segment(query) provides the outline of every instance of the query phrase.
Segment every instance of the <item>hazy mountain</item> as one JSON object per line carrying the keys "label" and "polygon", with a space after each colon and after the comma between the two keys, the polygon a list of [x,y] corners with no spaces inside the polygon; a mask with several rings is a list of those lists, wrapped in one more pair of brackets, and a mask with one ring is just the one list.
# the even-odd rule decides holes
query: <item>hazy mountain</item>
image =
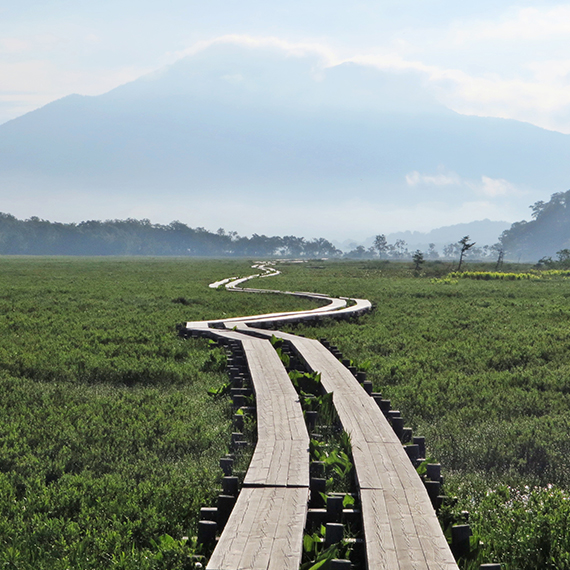
{"label": "hazy mountain", "polygon": [[467,235],[480,246],[487,245],[492,245],[498,242],[500,236],[504,230],[510,228],[511,224],[507,222],[499,221],[491,221],[487,219],[485,220],[477,221],[438,228],[426,233],[409,231],[392,233],[387,235],[388,242],[392,243],[399,239],[403,239],[408,243],[409,249],[416,249],[427,250],[428,244],[433,243],[436,245],[436,249],[441,250],[445,245],[458,242],[458,240]]}
{"label": "hazy mountain", "polygon": [[[426,252],[429,244],[434,243],[437,250],[441,251],[446,244],[455,243],[465,235],[469,235],[472,241],[476,242],[478,246],[495,244],[504,230],[510,228],[511,224],[503,221],[491,221],[487,219],[442,227],[426,232],[410,231],[396,232],[385,234],[387,239],[388,243],[394,243],[398,240],[404,240],[408,245],[409,251],[419,249]],[[375,236],[371,236],[365,240],[361,241],[348,239],[341,242],[334,242],[335,246],[344,251],[349,251],[359,245],[363,245],[368,248],[373,245]]]}
{"label": "hazy mountain", "polygon": [[169,67],[97,97],[70,96],[0,126],[0,193],[6,209],[18,215],[21,199],[38,205],[38,215],[72,219],[109,216],[116,204],[132,204],[134,217],[151,216],[155,219],[180,217],[197,225],[224,224],[241,232],[294,232],[339,238],[350,236],[352,228],[363,236],[381,232],[387,221],[381,217],[398,216],[396,227],[414,227],[424,211],[469,212],[469,204],[493,204],[494,210],[520,211],[521,194],[525,205],[566,186],[570,177],[570,137],[515,121],[461,116],[439,105],[415,74],[390,74],[352,63],[324,68],[314,56],[295,57],[279,48],[263,50],[233,45],[214,45]]}

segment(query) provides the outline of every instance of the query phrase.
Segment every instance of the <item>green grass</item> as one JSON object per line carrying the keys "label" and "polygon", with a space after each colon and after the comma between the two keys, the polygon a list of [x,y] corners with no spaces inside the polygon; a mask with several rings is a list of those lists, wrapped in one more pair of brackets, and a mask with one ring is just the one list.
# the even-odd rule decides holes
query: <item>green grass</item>
{"label": "green grass", "polygon": [[218,467],[219,458],[228,451],[232,417],[227,400],[215,400],[207,395],[207,389],[218,387],[225,381],[223,353],[208,350],[206,341],[179,339],[174,325],[189,320],[314,307],[304,299],[225,292],[208,289],[209,282],[231,275],[252,273],[250,262],[195,261],[184,259],[122,259],[0,258],[0,514],[0,567],[21,569],[116,568],[194,568],[182,537],[194,535],[200,506],[211,504],[222,473]]}
{"label": "green grass", "polygon": [[[221,474],[216,464],[229,445],[230,415],[228,403],[208,398],[206,389],[223,384],[223,357],[200,340],[179,340],[173,328],[177,322],[314,307],[309,301],[285,296],[242,294],[207,289],[208,283],[228,276],[252,274],[248,261],[195,261],[184,259],[125,259],[0,258],[0,381],[3,397],[0,403],[0,563],[10,568],[186,568],[190,563],[180,538],[194,534],[198,508],[212,499]],[[430,456],[442,463],[448,491],[459,496],[458,509],[469,509],[475,532],[485,541],[484,561],[502,560],[508,569],[570,568],[565,540],[570,523],[567,495],[570,483],[570,281],[555,275],[546,280],[460,280],[450,283],[432,282],[450,271],[448,263],[429,264],[417,275],[409,264],[381,262],[313,262],[283,267],[283,276],[255,281],[252,286],[369,298],[377,305],[374,312],[353,322],[333,322],[290,329],[315,338],[326,337],[355,362],[372,362],[368,373],[378,391],[388,397],[418,435],[425,435]],[[529,271],[524,267],[504,267],[505,272]],[[476,271],[490,268],[468,265]]]}

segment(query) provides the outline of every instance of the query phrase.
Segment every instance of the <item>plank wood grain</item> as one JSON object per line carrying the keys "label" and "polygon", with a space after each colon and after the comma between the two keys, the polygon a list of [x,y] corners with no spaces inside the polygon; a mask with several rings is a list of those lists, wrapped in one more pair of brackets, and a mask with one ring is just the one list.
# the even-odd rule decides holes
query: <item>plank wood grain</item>
{"label": "plank wood grain", "polygon": [[309,490],[305,487],[256,487],[242,489],[222,535],[207,566],[207,570],[298,570],[301,560],[303,531],[306,518]]}

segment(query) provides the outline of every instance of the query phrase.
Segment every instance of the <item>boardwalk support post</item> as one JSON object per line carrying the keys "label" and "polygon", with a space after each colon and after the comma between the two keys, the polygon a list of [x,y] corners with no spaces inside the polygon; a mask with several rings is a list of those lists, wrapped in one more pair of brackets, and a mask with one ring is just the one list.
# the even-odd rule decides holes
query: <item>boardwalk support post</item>
{"label": "boardwalk support post", "polygon": [[438,499],[440,491],[440,485],[439,481],[425,481],[424,483],[434,509],[436,509],[439,507],[439,503]]}
{"label": "boardwalk support post", "polygon": [[239,431],[241,432],[244,428],[244,415],[242,414],[237,414],[237,413],[233,415],[233,420],[234,428]]}
{"label": "boardwalk support post", "polygon": [[212,521],[217,522],[217,508],[215,507],[202,507],[200,510],[200,520],[207,521]]}
{"label": "boardwalk support post", "polygon": [[414,465],[414,467],[416,462],[419,458],[419,446],[416,444],[411,444],[413,445],[408,445],[404,447],[405,450],[409,458]]}
{"label": "boardwalk support post", "polygon": [[427,464],[426,469],[426,474],[428,478],[432,481],[437,481],[439,482],[441,478],[441,465],[439,464]]}
{"label": "boardwalk support post", "polygon": [[392,427],[396,436],[401,440],[399,441],[403,441],[404,429],[404,419],[401,417],[392,417],[391,419]]}
{"label": "boardwalk support post", "polygon": [[315,428],[316,423],[318,415],[318,411],[306,411],[305,414],[305,420],[310,434]]}
{"label": "boardwalk support post", "polygon": [[469,525],[454,525],[452,528],[452,536],[451,549],[456,559],[469,553],[470,547],[470,537],[472,533]]}
{"label": "boardwalk support post", "polygon": [[231,457],[222,457],[220,460],[219,464],[225,476],[230,476],[232,475],[234,459]]}
{"label": "boardwalk support post", "polygon": [[233,496],[227,495],[219,495],[218,498],[217,509],[218,507],[218,524],[220,531],[224,528],[228,520],[235,503],[237,499]]}
{"label": "boardwalk support post", "polygon": [[324,500],[322,496],[326,491],[326,479],[322,478],[311,477],[310,482],[310,501],[313,506],[321,507],[324,506]]}
{"label": "boardwalk support post", "polygon": [[340,522],[342,516],[343,508],[343,496],[328,496],[326,505],[328,518],[330,522]]}
{"label": "boardwalk support post", "polygon": [[325,543],[325,547],[328,547],[341,541],[344,535],[344,526],[340,523],[326,523]]}
{"label": "boardwalk support post", "polygon": [[198,536],[197,540],[199,544],[211,544],[215,542],[216,537],[217,523],[213,521],[207,520],[201,520],[198,524]]}
{"label": "boardwalk support post", "polygon": [[234,476],[225,476],[222,480],[222,487],[224,495],[230,495],[237,496],[239,483],[238,477]]}
{"label": "boardwalk support post", "polygon": [[419,447],[419,453],[420,458],[424,458],[425,460],[426,454],[425,441],[425,437],[423,436],[416,436],[418,437],[413,437],[413,444],[417,444]]}

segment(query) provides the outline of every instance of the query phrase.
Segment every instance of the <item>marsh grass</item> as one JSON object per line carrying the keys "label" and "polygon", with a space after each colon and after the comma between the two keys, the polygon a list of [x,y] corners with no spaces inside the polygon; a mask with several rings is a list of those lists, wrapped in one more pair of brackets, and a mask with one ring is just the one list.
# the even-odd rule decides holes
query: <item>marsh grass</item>
{"label": "marsh grass", "polygon": [[231,429],[229,398],[213,399],[207,392],[226,383],[225,358],[220,351],[211,351],[204,340],[183,340],[176,335],[175,325],[180,322],[269,311],[315,307],[313,303],[299,298],[229,293],[209,289],[207,284],[232,274],[251,274],[251,263],[178,259],[4,258],[0,258],[0,523],[0,567],[21,569],[115,568],[193,568],[191,538],[195,533],[200,506],[211,504],[222,474],[218,466],[219,458],[228,451]]}
{"label": "marsh grass", "polygon": [[[178,339],[173,328],[177,322],[315,307],[310,301],[286,296],[240,294],[208,289],[207,284],[228,276],[253,273],[248,261],[199,261],[183,259],[126,259],[0,258],[0,472],[0,562],[12,568],[186,568],[190,550],[181,538],[194,534],[199,505],[210,504],[221,474],[216,463],[229,445],[231,413],[226,399],[213,400],[206,392],[227,382],[222,361],[203,341]],[[570,485],[570,281],[554,274],[545,280],[459,280],[453,284],[431,282],[451,271],[447,263],[426,263],[419,274],[405,262],[316,262],[285,266],[281,277],[257,280],[252,286],[368,298],[377,306],[372,314],[354,321],[295,327],[292,331],[316,338],[326,337],[354,362],[366,362],[375,390],[392,400],[417,435],[425,435],[429,455],[443,464],[447,490],[458,495],[457,509],[469,509],[475,532],[488,547],[485,560],[509,563],[508,568],[570,568],[563,537],[570,525],[566,496]],[[524,497],[537,489],[536,510],[525,509]],[[529,267],[504,266],[503,272],[529,272]],[[536,511],[541,532],[525,516]],[[468,269],[488,271],[490,267],[469,265]],[[510,499],[500,493],[508,485]]]}

